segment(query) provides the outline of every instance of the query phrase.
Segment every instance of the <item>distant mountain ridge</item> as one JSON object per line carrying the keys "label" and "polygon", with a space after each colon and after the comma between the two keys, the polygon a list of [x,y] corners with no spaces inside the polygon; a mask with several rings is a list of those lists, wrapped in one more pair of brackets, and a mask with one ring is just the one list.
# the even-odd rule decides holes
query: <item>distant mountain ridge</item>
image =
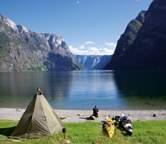
{"label": "distant mountain ridge", "polygon": [[99,69],[103,69],[108,63],[111,59],[111,56],[109,55],[77,55],[75,56],[79,64],[81,65],[82,69],[88,70],[92,70],[97,69],[95,70]]}
{"label": "distant mountain ridge", "polygon": [[[135,38],[133,42],[131,42],[128,46],[128,40],[131,38],[127,38],[123,41],[121,38],[119,41],[114,55],[111,62],[107,65],[106,69],[134,70],[166,70],[166,1],[164,0],[154,0],[147,11],[145,15],[144,20],[135,36],[134,35]],[[124,49],[124,45],[121,45],[122,41],[126,46]],[[126,33],[125,31],[124,36]]]}
{"label": "distant mountain ridge", "polygon": [[16,25],[13,21],[8,18],[1,15],[0,16],[0,71],[6,72],[15,71],[35,71],[33,70],[45,71],[69,70],[79,69],[79,68],[73,55],[70,51],[68,46],[62,37],[58,36],[54,34],[44,33],[39,33],[33,32],[29,30],[24,26],[20,25]]}

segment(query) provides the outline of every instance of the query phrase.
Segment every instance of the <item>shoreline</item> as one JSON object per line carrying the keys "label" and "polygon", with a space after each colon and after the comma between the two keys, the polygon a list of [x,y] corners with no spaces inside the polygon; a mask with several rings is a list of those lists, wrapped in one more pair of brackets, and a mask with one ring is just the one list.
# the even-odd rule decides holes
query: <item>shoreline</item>
{"label": "shoreline", "polygon": [[[140,120],[166,120],[166,110],[100,110],[99,113],[99,118],[93,121],[99,122],[105,119],[105,117],[109,115],[112,117],[116,115],[120,115],[123,113],[127,116],[133,121]],[[55,111],[60,118],[65,118],[61,121],[66,122],[85,122],[89,120],[84,119],[92,114],[92,110],[74,110],[70,109],[68,110],[56,109]],[[25,109],[9,108],[0,108],[0,120],[13,120],[18,121],[21,117]],[[157,115],[155,116],[157,117],[153,117],[153,114]]]}

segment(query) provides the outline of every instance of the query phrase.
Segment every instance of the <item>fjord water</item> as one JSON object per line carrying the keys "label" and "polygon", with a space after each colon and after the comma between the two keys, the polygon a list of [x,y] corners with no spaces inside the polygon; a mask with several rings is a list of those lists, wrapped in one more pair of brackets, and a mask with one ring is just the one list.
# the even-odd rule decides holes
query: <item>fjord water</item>
{"label": "fjord water", "polygon": [[20,107],[25,108],[32,98],[35,92],[37,87],[40,87],[43,91],[47,99],[54,108],[63,109],[91,109],[95,104],[101,109],[166,109],[166,74],[159,72],[124,72],[102,71],[74,71],[72,72],[41,72],[7,73],[1,73],[0,78],[0,107],[16,108]]}

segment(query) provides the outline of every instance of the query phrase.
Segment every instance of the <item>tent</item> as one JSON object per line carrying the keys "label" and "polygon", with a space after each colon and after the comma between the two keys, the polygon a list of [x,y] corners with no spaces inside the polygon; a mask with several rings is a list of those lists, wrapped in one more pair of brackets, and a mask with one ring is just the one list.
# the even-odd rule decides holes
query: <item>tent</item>
{"label": "tent", "polygon": [[43,94],[41,93],[37,93],[33,98],[32,100],[26,109],[19,122],[15,129],[11,135],[11,136],[25,137],[30,137],[42,135],[46,135],[60,132],[63,128],[61,121],[48,103]]}

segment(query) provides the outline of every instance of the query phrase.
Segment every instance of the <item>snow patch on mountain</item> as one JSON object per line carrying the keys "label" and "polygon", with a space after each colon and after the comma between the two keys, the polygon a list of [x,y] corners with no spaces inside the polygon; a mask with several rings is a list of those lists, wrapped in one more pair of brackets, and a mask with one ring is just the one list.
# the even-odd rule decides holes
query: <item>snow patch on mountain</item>
{"label": "snow patch on mountain", "polygon": [[12,29],[17,31],[17,25],[10,19],[4,16],[0,15],[0,21],[2,21],[7,25],[12,28]]}

